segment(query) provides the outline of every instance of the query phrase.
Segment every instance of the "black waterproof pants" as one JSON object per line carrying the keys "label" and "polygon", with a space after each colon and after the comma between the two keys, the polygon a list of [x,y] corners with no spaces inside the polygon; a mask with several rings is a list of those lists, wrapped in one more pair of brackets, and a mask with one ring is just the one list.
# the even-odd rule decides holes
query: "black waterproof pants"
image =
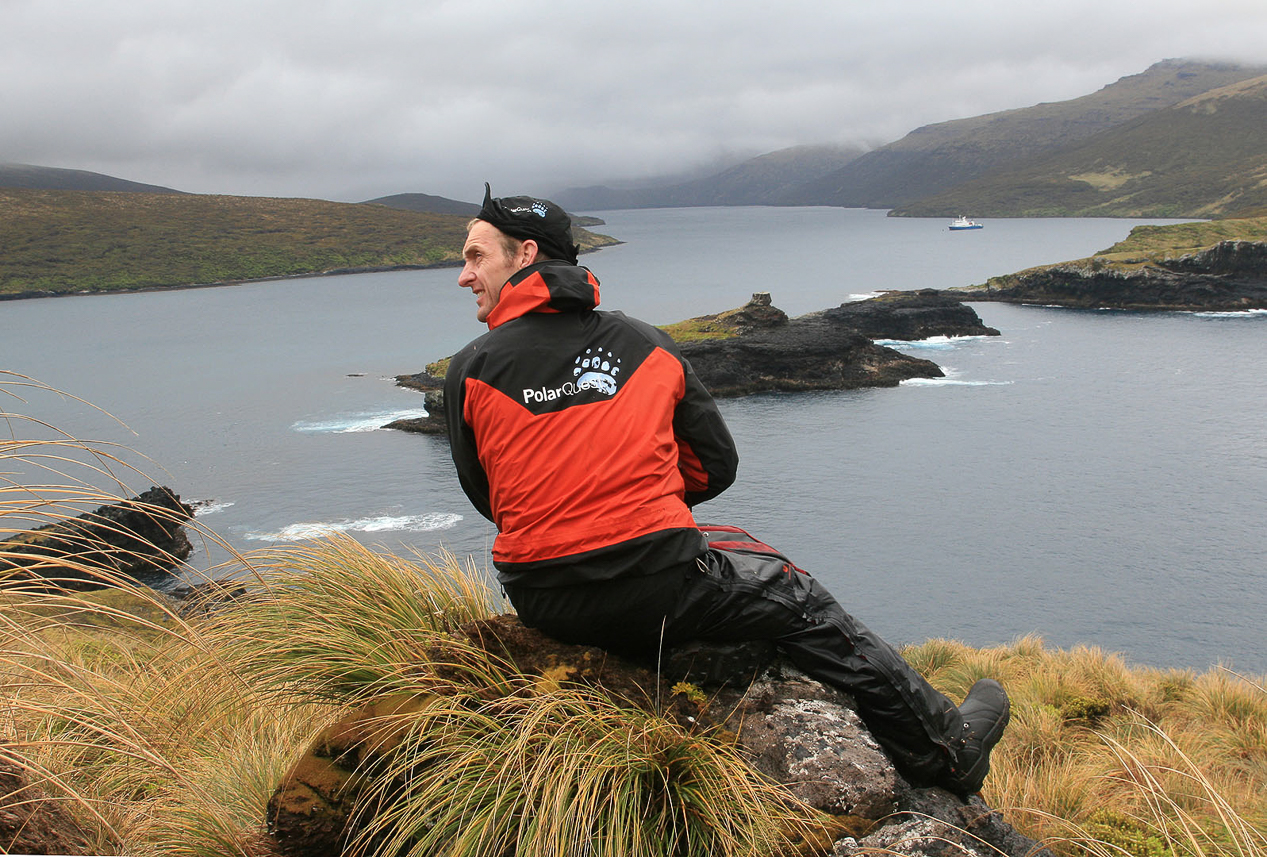
{"label": "black waterproof pants", "polygon": [[817,580],[791,567],[781,557],[710,549],[699,561],[647,576],[552,588],[505,587],[523,622],[565,642],[597,646],[621,653],[646,656],[691,640],[722,642],[773,640],[806,673],[843,691],[854,699],[863,720],[906,778],[915,785],[930,785],[948,772],[953,761],[951,739],[960,725],[958,710],[950,700],[932,687],[889,645],[847,613]]}

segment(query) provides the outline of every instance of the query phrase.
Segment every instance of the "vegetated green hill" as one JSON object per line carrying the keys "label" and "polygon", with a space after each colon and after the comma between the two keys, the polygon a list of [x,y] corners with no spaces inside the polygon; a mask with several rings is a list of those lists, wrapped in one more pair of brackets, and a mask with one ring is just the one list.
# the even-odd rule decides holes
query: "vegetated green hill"
{"label": "vegetated green hill", "polygon": [[459,201],[439,196],[422,193],[400,193],[369,200],[364,203],[382,205],[393,208],[418,212],[462,215],[469,218],[478,214],[480,208],[478,204]]}
{"label": "vegetated green hill", "polygon": [[1195,256],[1214,249],[1225,242],[1252,242],[1256,244],[1267,244],[1267,214],[1258,217],[1227,219],[1163,225],[1142,225],[1134,227],[1125,239],[1086,258],[1035,267],[991,278],[986,283],[951,289],[947,293],[957,295],[974,295],[981,292],[997,291],[1040,278],[1049,271],[1077,271],[1081,275],[1116,272],[1122,275],[1130,275],[1147,268],[1180,269]]}
{"label": "vegetated green hill", "polygon": [[1175,106],[1155,111],[1016,170],[984,177],[899,209],[895,213],[917,216],[935,216],[966,212],[996,216],[1220,217],[1267,205],[1267,75],[1209,91]]}
{"label": "vegetated green hill", "polygon": [[[900,140],[863,155],[831,175],[806,185],[785,199],[792,204],[885,208],[904,206],[978,178],[1014,168],[1033,159],[1061,151],[1095,135],[1206,92],[1267,73],[1267,69],[1184,60],[1169,60],[1157,63],[1141,74],[1129,76],[1084,97],[921,127]],[[993,214],[971,208],[970,214]]]}
{"label": "vegetated green hill", "polygon": [[1267,309],[1267,216],[1158,226],[1137,226],[1125,240],[1088,258],[1040,266],[992,278],[983,284],[947,290],[944,294],[966,301],[995,301],[1089,309],[1117,309],[1142,311],[1245,312]]}
{"label": "vegetated green hill", "polygon": [[57,190],[112,191],[179,194],[184,192],[165,187],[140,183],[84,170],[59,168],[13,163],[0,163],[0,188],[23,188]]}
{"label": "vegetated green hill", "polygon": [[[378,206],[313,200],[223,196],[0,189],[0,297],[29,297],[57,294],[182,286],[365,269],[435,266],[460,262],[467,218],[459,215],[427,214]],[[583,251],[614,242],[612,238],[578,230],[577,239]]]}
{"label": "vegetated green hill", "polygon": [[1125,239],[1095,254],[1092,258],[1116,266],[1130,266],[1173,259],[1213,247],[1223,241],[1242,241],[1267,242],[1267,215],[1257,217],[1162,225],[1143,225],[1134,227]]}
{"label": "vegetated green hill", "polygon": [[778,205],[789,190],[830,174],[864,153],[861,147],[822,145],[791,147],[752,158],[717,174],[696,180],[629,189],[598,186],[563,190],[555,196],[556,201],[567,209],[590,210],[673,207],[748,205]]}

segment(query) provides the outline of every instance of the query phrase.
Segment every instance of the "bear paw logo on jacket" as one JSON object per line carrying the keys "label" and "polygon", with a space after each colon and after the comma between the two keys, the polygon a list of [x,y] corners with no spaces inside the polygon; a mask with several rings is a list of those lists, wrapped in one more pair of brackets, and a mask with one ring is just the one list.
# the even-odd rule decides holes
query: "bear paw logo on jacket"
{"label": "bear paw logo on jacket", "polygon": [[613,356],[611,352],[604,352],[602,347],[587,349],[585,354],[577,356],[573,370],[574,377],[578,376],[577,385],[579,389],[592,389],[610,396],[615,394],[618,384],[616,377],[620,372],[620,359]]}

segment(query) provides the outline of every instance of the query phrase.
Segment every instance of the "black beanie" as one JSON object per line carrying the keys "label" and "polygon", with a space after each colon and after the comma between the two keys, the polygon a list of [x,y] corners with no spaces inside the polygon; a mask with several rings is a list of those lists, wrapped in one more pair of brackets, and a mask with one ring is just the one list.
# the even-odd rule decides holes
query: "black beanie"
{"label": "black beanie", "polygon": [[550,201],[524,196],[492,198],[490,185],[486,181],[484,201],[477,218],[491,224],[504,233],[520,240],[530,239],[535,241],[544,255],[577,265],[579,248],[571,242],[571,218],[559,207]]}

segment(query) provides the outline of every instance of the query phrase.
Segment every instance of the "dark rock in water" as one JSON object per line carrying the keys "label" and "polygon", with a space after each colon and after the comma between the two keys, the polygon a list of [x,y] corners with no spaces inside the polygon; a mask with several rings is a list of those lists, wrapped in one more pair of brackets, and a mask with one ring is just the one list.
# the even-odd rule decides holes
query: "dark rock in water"
{"label": "dark rock in water", "polygon": [[443,390],[427,390],[424,394],[424,406],[427,411],[427,415],[423,417],[412,417],[399,419],[386,424],[384,428],[400,430],[416,433],[438,435],[447,435],[447,425],[444,413],[444,395]]}
{"label": "dark rock in water", "polygon": [[878,297],[860,301],[845,303],[836,308],[825,310],[823,314],[832,321],[848,326],[872,340],[884,339],[904,341],[922,340],[935,336],[998,336],[1000,331],[985,325],[974,310],[958,300],[932,289],[909,292],[889,292]]}
{"label": "dark rock in water", "polygon": [[[548,685],[573,684],[601,688],[613,698],[676,720],[684,729],[719,728],[733,734],[757,770],[781,783],[805,803],[828,814],[821,847],[799,853],[848,855],[864,849],[894,847],[900,854],[941,857],[952,843],[984,857],[1052,857],[1033,841],[1015,831],[977,797],[966,801],[940,789],[916,789],[904,782],[861,721],[850,698],[801,674],[766,643],[723,645],[693,644],[670,653],[658,667],[621,659],[599,649],[558,643],[506,614],[459,628],[459,636],[514,664],[520,672]],[[390,716],[420,710],[430,697],[399,694],[377,700],[325,730],[279,785],[268,805],[268,827],[282,854],[294,857],[337,854],[366,820],[357,804],[360,773],[389,761],[409,722]]]}
{"label": "dark rock in water", "polygon": [[1136,268],[1115,268],[1094,257],[1082,262],[1047,266],[992,279],[983,286],[943,292],[959,300],[1041,304],[1077,308],[1144,310],[1239,311],[1267,308],[1267,242],[1225,241],[1205,250],[1178,258],[1145,264]]}
{"label": "dark rock in water", "polygon": [[106,585],[96,570],[107,576],[144,576],[171,571],[193,551],[182,524],[192,519],[194,511],[167,487],[153,487],[139,496],[113,504],[0,541],[0,578],[7,582],[29,582],[36,586],[56,586],[82,590],[98,588]]}
{"label": "dark rock in water", "polygon": [[[437,391],[443,391],[444,377],[434,375],[425,370],[412,375],[404,375],[396,376],[397,385],[424,392]],[[440,362],[447,367],[447,360]]]}
{"label": "dark rock in water", "polygon": [[[424,406],[427,411],[427,416],[418,418],[407,418],[396,420],[383,427],[415,433],[438,435],[447,435],[447,426],[444,414],[444,400],[443,387],[444,379],[425,371],[412,375],[396,376],[397,385],[424,392]],[[442,361],[441,365],[447,366],[447,361]]]}
{"label": "dark rock in water", "polygon": [[740,396],[758,392],[779,391],[838,390],[897,385],[905,379],[942,377],[944,373],[933,362],[912,357],[873,343],[868,337],[820,312],[789,319],[783,323],[751,328],[740,334],[725,338],[700,339],[681,343],[680,350],[709,391],[716,397]]}
{"label": "dark rock in water", "polygon": [[[769,292],[755,293],[744,307],[695,318],[667,327],[699,378],[715,397],[735,397],[760,392],[838,390],[897,385],[906,379],[943,377],[943,371],[934,363],[874,344],[873,339],[916,340],[937,336],[998,335],[998,331],[984,325],[972,309],[931,289],[918,292],[893,292],[883,296],[793,318],[774,306]],[[396,420],[385,427],[431,434],[444,434],[442,377],[425,372],[397,377],[397,384],[424,392],[428,418]]]}

